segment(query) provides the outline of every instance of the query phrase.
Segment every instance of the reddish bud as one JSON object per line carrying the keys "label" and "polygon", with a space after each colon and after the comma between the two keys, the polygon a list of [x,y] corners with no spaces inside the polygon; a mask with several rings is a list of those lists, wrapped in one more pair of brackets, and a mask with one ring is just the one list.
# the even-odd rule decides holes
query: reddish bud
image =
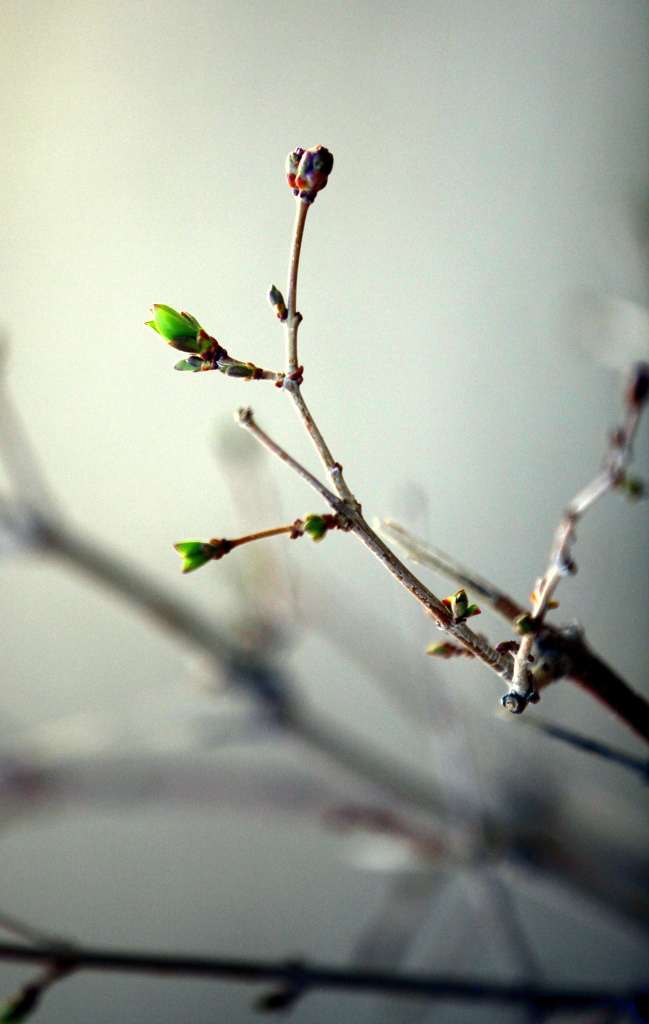
{"label": "reddish bud", "polygon": [[318,191],[326,187],[329,175],[333,169],[334,157],[325,147],[319,145],[307,150],[297,149],[288,155],[286,164],[287,182],[297,196],[309,202],[313,202]]}

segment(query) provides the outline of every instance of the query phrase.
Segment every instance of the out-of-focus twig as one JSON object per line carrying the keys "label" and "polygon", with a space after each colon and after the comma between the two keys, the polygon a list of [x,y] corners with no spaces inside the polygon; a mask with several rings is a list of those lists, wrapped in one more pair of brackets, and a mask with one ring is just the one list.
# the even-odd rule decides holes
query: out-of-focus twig
{"label": "out-of-focus twig", "polygon": [[639,774],[645,784],[649,784],[649,759],[635,757],[604,743],[582,735],[566,728],[535,718],[523,718],[524,723],[547,735],[601,758],[608,760]]}
{"label": "out-of-focus twig", "polygon": [[34,945],[46,946],[61,945],[68,945],[67,940],[60,939],[44,932],[19,918],[3,910],[0,910],[0,929],[8,932]]}
{"label": "out-of-focus twig", "polygon": [[273,981],[304,993],[315,989],[407,995],[474,1003],[530,1007],[574,1013],[593,1007],[610,1007],[637,1014],[642,1021],[647,1019],[649,996],[644,989],[636,988],[632,990],[556,988],[525,984],[502,984],[452,978],[440,978],[354,969],[336,969],[298,963],[272,963],[261,961],[105,950],[76,946],[73,951],[65,952],[58,949],[35,948],[0,943],[0,960],[11,961],[56,963],[63,970],[90,970],[189,977],[215,978],[250,983]]}
{"label": "out-of-focus twig", "polygon": [[471,592],[480,598],[510,624],[523,614],[524,609],[507,594],[486,579],[450,557],[438,548],[415,536],[402,526],[390,518],[384,519],[377,518],[374,522],[375,527],[413,561],[438,572]]}
{"label": "out-of-focus twig", "polygon": [[76,969],[73,963],[62,963],[58,958],[52,960],[51,964],[28,983],[24,985],[0,1006],[0,1024],[17,1024],[28,1019],[38,1008],[44,994],[54,985],[70,974]]}

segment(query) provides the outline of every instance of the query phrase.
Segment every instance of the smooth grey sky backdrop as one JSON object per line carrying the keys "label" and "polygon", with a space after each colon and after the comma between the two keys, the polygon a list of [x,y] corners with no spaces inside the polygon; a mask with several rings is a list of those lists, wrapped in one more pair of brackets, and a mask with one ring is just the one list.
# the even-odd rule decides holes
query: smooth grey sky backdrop
{"label": "smooth grey sky backdrop", "polygon": [[[544,566],[559,511],[599,464],[606,430],[618,416],[618,383],[612,370],[579,354],[574,342],[596,337],[617,345],[632,321],[636,357],[646,340],[647,264],[637,237],[637,201],[649,188],[649,19],[645,2],[335,3],[57,0],[0,2],[0,327],[11,344],[9,384],[53,489],[77,523],[219,616],[235,612],[227,582],[238,574],[237,557],[181,580],[172,543],[182,538],[236,535],[240,518],[213,452],[215,431],[239,404],[252,404],[262,425],[311,467],[315,459],[292,411],[275,388],[172,371],[174,356],[143,324],[154,301],[190,310],[235,356],[281,369],[284,338],[265,301],[271,281],[283,288],[294,209],[282,166],[290,148],[324,143],[335,154],[334,174],[309,215],[300,274],[301,348],[307,401],[368,514],[391,514],[414,484],[428,500],[428,538],[524,600]],[[382,891],[383,879],[340,858],[337,842],[315,826],[196,807],[110,810],[87,809],[9,823],[0,841],[0,903],[51,930],[99,942],[278,956],[300,953],[342,963]],[[8,741],[93,752],[107,728],[136,748],[208,705],[188,678],[188,654],[109,598],[53,565],[18,557],[1,563],[3,704],[0,725]],[[611,497],[580,526],[576,557],[581,573],[561,587],[561,618],[582,620],[595,647],[635,686],[647,692],[647,510]],[[42,1019],[108,1020],[249,1020],[249,995],[232,988],[79,978],[53,994]],[[310,634],[288,650],[287,662],[316,703],[422,763],[434,756],[421,736],[415,745],[391,705],[330,641]],[[405,659],[432,639],[408,597],[351,537],[335,536],[289,552],[299,571],[357,601],[393,633]],[[568,967],[549,912],[540,944],[551,968],[576,978],[629,980],[647,952],[636,934],[589,911],[598,925]],[[641,837],[638,786],[555,749],[534,750],[552,777],[574,780],[574,799],[593,817],[609,807],[611,830]],[[478,722],[485,786],[520,766],[503,751],[503,723],[491,722],[501,691],[479,666],[419,666],[432,686],[456,681]],[[542,701],[544,715],[637,751],[640,746],[583,695],[564,683]],[[287,521],[316,508],[311,495],[280,466],[270,467]],[[329,1021],[334,1003],[315,996],[296,1010],[296,1021]],[[416,966],[434,969],[445,947],[431,926]],[[336,1003],[336,1020],[357,1020],[370,1004]],[[646,422],[637,442],[637,472],[648,477]],[[276,525],[265,487],[259,502],[258,527]],[[617,337],[610,337],[610,299],[618,303]],[[452,904],[438,914],[458,923]]]}

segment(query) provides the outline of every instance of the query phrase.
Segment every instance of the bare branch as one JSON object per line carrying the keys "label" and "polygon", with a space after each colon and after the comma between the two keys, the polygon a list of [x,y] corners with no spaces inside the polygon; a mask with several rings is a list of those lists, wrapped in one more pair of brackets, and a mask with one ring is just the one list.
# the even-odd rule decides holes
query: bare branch
{"label": "bare branch", "polygon": [[296,202],[296,215],[290,251],[287,294],[287,315],[284,322],[285,326],[287,353],[287,371],[283,387],[291,396],[304,425],[324,466],[342,499],[351,504],[356,502],[344,480],[340,464],[335,461],[300,392],[303,368],[298,365],[298,351],[297,347],[298,331],[302,318],[296,307],[297,299],[297,284],[301,249],[307,212],[312,202],[299,196]]}
{"label": "bare branch", "polygon": [[296,214],[290,251],[288,277],[287,300],[287,307],[288,313],[285,324],[287,347],[287,377],[298,372],[297,332],[302,318],[296,308],[297,285],[301,248],[307,213],[311,204],[306,199],[296,198]]}
{"label": "bare branch", "polygon": [[572,544],[575,538],[576,525],[592,505],[611,491],[627,484],[626,472],[633,453],[633,444],[643,406],[646,402],[649,385],[649,365],[639,362],[632,368],[625,392],[626,413],[624,423],[611,434],[609,450],[602,469],[570,502],[556,531],[548,567],[533,591],[529,629],[523,637],[514,660],[514,668],[510,695],[516,711],[523,710],[527,700],[534,696],[534,686],[529,673],[528,663],[535,641],[535,637],[543,623],[547,612],[553,605],[553,596],[562,577],[577,571],[571,556]]}

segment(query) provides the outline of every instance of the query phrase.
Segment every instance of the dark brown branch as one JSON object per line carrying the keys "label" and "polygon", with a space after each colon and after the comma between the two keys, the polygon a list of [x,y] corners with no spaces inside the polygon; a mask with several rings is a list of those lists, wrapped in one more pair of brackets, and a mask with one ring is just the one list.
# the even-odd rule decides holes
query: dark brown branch
{"label": "dark brown branch", "polygon": [[583,638],[562,637],[559,641],[559,648],[569,661],[569,668],[565,675],[581,686],[613,712],[636,733],[649,743],[649,703],[644,697],[637,693],[598,656],[588,647]]}
{"label": "dark brown branch", "polygon": [[527,984],[489,984],[479,980],[425,977],[418,975],[330,968],[302,964],[148,953],[137,953],[76,947],[72,950],[32,948],[17,944],[1,943],[0,961],[55,963],[60,971],[90,970],[204,978],[219,978],[247,983],[270,982],[279,984],[288,991],[307,992],[312,989],[339,989],[355,992],[373,992],[377,994],[411,996],[422,998],[525,1006],[550,1011],[578,1012],[588,1008],[601,1007],[636,1012],[641,1020],[648,1020],[649,996],[644,990],[624,991],[607,989],[553,989]]}

